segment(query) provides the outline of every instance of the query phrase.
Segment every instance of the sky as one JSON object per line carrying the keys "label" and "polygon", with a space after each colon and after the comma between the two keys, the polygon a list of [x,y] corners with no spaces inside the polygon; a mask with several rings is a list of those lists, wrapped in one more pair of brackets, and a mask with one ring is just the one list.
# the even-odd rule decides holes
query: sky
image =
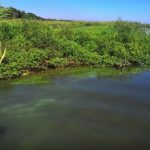
{"label": "sky", "polygon": [[26,12],[30,12],[35,13],[35,14],[45,18],[58,19],[76,20],[95,21],[107,21],[118,20],[116,19],[120,18],[123,20],[134,21],[138,21],[144,23],[150,23],[150,0],[0,0],[0,5],[7,7],[14,7],[21,10],[25,10]]}

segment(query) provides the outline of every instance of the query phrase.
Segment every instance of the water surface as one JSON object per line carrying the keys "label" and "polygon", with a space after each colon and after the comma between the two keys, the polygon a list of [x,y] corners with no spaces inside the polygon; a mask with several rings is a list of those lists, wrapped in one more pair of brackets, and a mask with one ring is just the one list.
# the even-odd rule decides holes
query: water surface
{"label": "water surface", "polygon": [[112,149],[130,150],[143,150],[150,149],[150,72],[137,69],[120,72],[120,71],[109,69],[98,69],[83,68],[79,69],[68,69],[56,71],[51,71],[47,73],[43,73],[9,81],[0,81],[0,150],[8,150],[12,149],[17,150],[65,150],[99,150]]}

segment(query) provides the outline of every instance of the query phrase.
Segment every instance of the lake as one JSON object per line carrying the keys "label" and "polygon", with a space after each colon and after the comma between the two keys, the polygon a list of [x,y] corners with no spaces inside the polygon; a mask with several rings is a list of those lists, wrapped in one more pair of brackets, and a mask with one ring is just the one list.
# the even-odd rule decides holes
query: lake
{"label": "lake", "polygon": [[150,72],[139,69],[131,69],[121,72],[114,69],[100,68],[102,69],[82,68],[76,69],[69,69],[50,71],[46,73],[41,73],[9,81],[0,81],[0,150],[51,150],[49,149],[56,150],[101,150],[109,149],[130,150],[143,150],[150,149]]}

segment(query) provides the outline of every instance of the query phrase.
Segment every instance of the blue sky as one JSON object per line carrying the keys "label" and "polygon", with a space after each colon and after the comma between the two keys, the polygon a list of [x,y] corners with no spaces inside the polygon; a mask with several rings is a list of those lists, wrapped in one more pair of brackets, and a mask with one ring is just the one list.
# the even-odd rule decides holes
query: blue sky
{"label": "blue sky", "polygon": [[138,21],[146,23],[150,23],[150,0],[0,0],[0,5],[5,6],[10,6],[14,7],[18,9],[24,10],[28,12],[32,12],[35,13],[40,16],[48,18],[59,19],[66,19],[79,20],[100,21],[107,21],[116,20],[120,17],[124,20],[134,21]]}

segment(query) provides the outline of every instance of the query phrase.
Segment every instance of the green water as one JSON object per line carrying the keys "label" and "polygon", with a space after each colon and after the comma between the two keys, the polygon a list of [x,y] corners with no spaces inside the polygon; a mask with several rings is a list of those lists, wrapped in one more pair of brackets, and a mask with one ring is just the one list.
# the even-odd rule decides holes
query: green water
{"label": "green water", "polygon": [[103,150],[107,149],[132,150],[143,150],[150,149],[150,72],[137,69],[126,70],[122,72],[110,69],[101,69],[82,68],[78,69],[68,69],[55,71],[51,71],[47,73],[42,73],[19,79],[8,81],[0,81],[0,150],[58,150]]}

